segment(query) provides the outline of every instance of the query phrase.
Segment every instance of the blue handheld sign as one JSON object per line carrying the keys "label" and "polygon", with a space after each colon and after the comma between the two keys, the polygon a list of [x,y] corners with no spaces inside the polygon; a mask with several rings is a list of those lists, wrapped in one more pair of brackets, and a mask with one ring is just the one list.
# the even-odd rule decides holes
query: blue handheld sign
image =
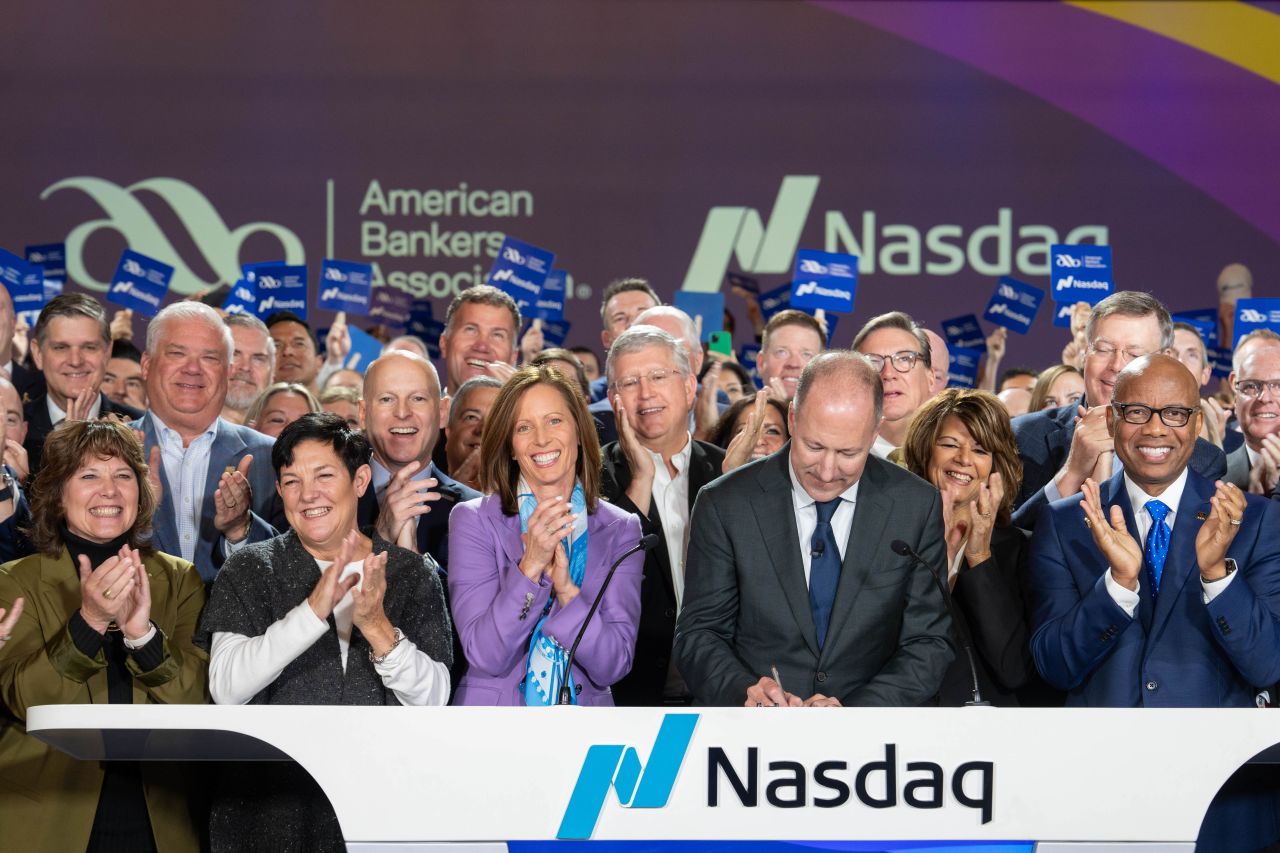
{"label": "blue handheld sign", "polygon": [[290,265],[279,262],[271,262],[244,266],[244,278],[253,284],[258,302],[256,314],[263,319],[278,311],[291,311],[303,320],[307,320],[307,267],[303,265]]}
{"label": "blue handheld sign", "polygon": [[942,321],[943,335],[949,346],[986,350],[985,336],[975,313],[962,316]]}
{"label": "blue handheld sign", "polygon": [[1236,307],[1236,316],[1233,326],[1233,348],[1238,345],[1240,338],[1252,331],[1264,328],[1280,333],[1280,298],[1253,298],[1238,300]]}
{"label": "blue handheld sign", "polygon": [[801,249],[797,252],[790,301],[793,307],[839,313],[852,313],[855,301],[858,270],[858,256]]}
{"label": "blue handheld sign", "polygon": [[547,346],[562,347],[567,339],[571,325],[568,320],[548,321],[544,320],[542,326],[544,341]]}
{"label": "blue handheld sign", "polygon": [[348,330],[351,340],[351,349],[344,360],[343,367],[364,373],[371,362],[380,356],[383,348],[383,343],[357,327],[349,325]]}
{"label": "blue handheld sign", "polygon": [[984,319],[995,324],[1000,325],[1020,334],[1027,334],[1044,298],[1044,290],[1010,277],[1001,277],[998,282],[984,314]]}
{"label": "blue handheld sign", "polygon": [[788,283],[760,295],[759,302],[763,316],[766,322],[776,314],[791,307],[791,298],[792,284]]}
{"label": "blue handheld sign", "polygon": [[1217,329],[1218,317],[1218,311],[1215,307],[1175,313],[1171,316],[1174,322],[1182,322],[1194,326],[1200,331],[1202,339],[1207,347],[1218,347],[1218,333]]}
{"label": "blue handheld sign", "polygon": [[1114,291],[1114,282],[1112,270],[1112,252],[1110,246],[1085,245],[1053,245],[1050,250],[1051,268],[1051,294],[1055,302],[1073,302],[1083,301],[1093,305]]}
{"label": "blue handheld sign", "polygon": [[696,325],[701,317],[701,342],[707,342],[711,334],[723,330],[724,296],[722,292],[708,293],[679,290],[675,292],[674,305],[694,319]]}
{"label": "blue handheld sign", "polygon": [[974,388],[977,382],[978,369],[980,360],[984,354],[983,350],[956,347],[949,350],[948,387]]}
{"label": "blue handheld sign", "polygon": [[444,321],[433,319],[426,319],[421,326],[421,331],[412,332],[423,339],[427,347],[428,355],[433,359],[440,359],[442,355],[439,343],[445,329]]}
{"label": "blue handheld sign", "polygon": [[413,301],[411,294],[390,285],[384,285],[372,289],[370,309],[368,313],[369,320],[376,320],[387,325],[403,328],[409,324]]}
{"label": "blue handheld sign", "polygon": [[224,301],[222,307],[227,314],[243,314],[256,317],[257,305],[256,293],[253,284],[245,279],[241,279],[233,286]]}
{"label": "blue handheld sign", "polygon": [[0,278],[9,292],[13,303],[15,313],[39,312],[45,304],[45,294],[42,268],[26,261],[16,255],[0,248]]}
{"label": "blue handheld sign", "polygon": [[124,308],[131,309],[142,316],[152,318],[158,313],[167,293],[174,270],[171,266],[126,248],[122,254],[107,294],[107,300]]}
{"label": "blue handheld sign", "polygon": [[763,384],[760,378],[757,367],[757,357],[761,351],[761,345],[753,343],[740,345],[738,352],[739,364],[746,369],[753,381],[756,389],[762,388]]}
{"label": "blue handheld sign", "polygon": [[539,319],[557,321],[563,319],[564,314],[565,296],[568,274],[566,270],[554,269],[546,276],[539,292],[526,309],[522,307],[521,311],[522,315],[531,319]]}
{"label": "blue handheld sign", "polygon": [[42,267],[45,278],[64,281],[66,277],[65,262],[65,243],[51,243],[47,244],[31,245],[25,247],[25,257],[28,262]]}
{"label": "blue handheld sign", "polygon": [[500,288],[514,299],[523,314],[536,300],[547,277],[553,266],[555,255],[551,252],[507,236],[499,250],[487,279],[489,284]]}
{"label": "blue handheld sign", "polygon": [[1232,370],[1233,351],[1229,349],[1213,347],[1207,347],[1206,352],[1207,359],[1211,367],[1211,375],[1216,378],[1227,379]]}
{"label": "blue handheld sign", "polygon": [[433,312],[430,300],[424,299],[416,299],[412,303],[408,323],[406,329],[408,333],[424,338],[428,331],[428,325],[433,318]]}
{"label": "blue handheld sign", "polygon": [[1071,325],[1071,317],[1074,303],[1066,302],[1059,302],[1054,305],[1053,327],[1070,329]]}
{"label": "blue handheld sign", "polygon": [[371,264],[352,262],[326,258],[322,263],[319,284],[319,295],[318,306],[321,310],[340,311],[361,316],[369,314],[373,272]]}

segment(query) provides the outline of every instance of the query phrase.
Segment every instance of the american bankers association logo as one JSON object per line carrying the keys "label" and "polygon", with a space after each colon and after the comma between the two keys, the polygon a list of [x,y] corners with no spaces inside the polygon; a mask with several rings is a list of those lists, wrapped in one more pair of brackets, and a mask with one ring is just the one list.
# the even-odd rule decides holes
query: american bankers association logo
{"label": "american bankers association logo", "polygon": [[[102,208],[107,217],[84,222],[72,229],[66,238],[66,268],[70,277],[86,287],[106,291],[113,282],[97,278],[90,273],[85,263],[84,248],[89,238],[103,228],[122,234],[129,248],[174,266],[171,290],[186,295],[224,283],[235,283],[240,277],[240,247],[253,234],[265,233],[279,240],[285,264],[305,264],[305,252],[302,242],[292,231],[277,223],[253,221],[230,230],[216,209],[202,193],[190,184],[173,178],[152,178],[124,187],[97,177],[75,177],[58,181],[41,192],[42,201],[62,190],[78,190],[86,194]],[[171,241],[138,197],[143,192],[154,194],[170,207],[216,277],[210,282],[196,274],[181,257]]]}
{"label": "american bankers association logo", "polygon": [[661,808],[667,804],[698,719],[698,714],[667,714],[664,719],[646,763],[642,765],[634,747],[619,745],[593,745],[589,749],[557,833],[559,839],[586,839],[591,837],[611,786],[616,791],[619,802],[626,808]]}

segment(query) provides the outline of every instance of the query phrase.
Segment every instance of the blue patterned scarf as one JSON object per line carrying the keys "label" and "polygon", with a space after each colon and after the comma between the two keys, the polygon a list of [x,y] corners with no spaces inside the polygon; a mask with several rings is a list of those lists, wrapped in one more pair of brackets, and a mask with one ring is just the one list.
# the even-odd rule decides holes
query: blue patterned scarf
{"label": "blue patterned scarf", "polygon": [[[531,637],[525,679],[522,686],[525,704],[529,706],[544,706],[556,704],[561,685],[567,677],[571,694],[576,705],[572,675],[565,670],[568,655],[567,650],[556,641],[543,633],[543,625],[555,600],[554,593],[548,600]],[[567,536],[562,542],[568,556],[570,580],[577,586],[581,586],[585,572],[588,539],[586,519],[585,495],[581,482],[576,482],[571,497],[571,509],[575,517],[572,543]],[[537,500],[522,480],[521,492],[518,496],[521,533],[528,533],[528,521],[537,506]]]}

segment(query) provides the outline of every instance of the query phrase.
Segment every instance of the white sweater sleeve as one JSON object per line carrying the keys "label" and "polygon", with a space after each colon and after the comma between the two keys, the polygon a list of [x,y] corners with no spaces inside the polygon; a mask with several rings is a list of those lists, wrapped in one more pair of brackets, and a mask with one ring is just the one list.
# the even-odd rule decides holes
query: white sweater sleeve
{"label": "white sweater sleeve", "polygon": [[404,706],[442,706],[447,703],[450,692],[450,671],[444,664],[433,659],[409,640],[404,638],[389,654],[383,662],[374,665],[375,670],[381,678],[385,687],[391,690]]}
{"label": "white sweater sleeve", "polygon": [[305,599],[284,617],[267,628],[264,634],[252,638],[232,632],[215,632],[212,639],[209,667],[209,693],[216,704],[245,704],[279,677],[285,667],[315,643],[328,629],[327,621],[319,619]]}

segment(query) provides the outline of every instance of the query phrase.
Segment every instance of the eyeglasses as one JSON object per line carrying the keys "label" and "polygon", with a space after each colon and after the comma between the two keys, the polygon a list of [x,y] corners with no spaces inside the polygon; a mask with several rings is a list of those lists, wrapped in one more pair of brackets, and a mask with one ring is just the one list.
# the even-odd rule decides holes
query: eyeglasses
{"label": "eyeglasses", "polygon": [[1280,380],[1263,381],[1259,380],[1241,380],[1234,383],[1234,389],[1238,395],[1249,399],[1260,397],[1264,390],[1270,391],[1273,398],[1280,399]]}
{"label": "eyeglasses", "polygon": [[900,351],[889,355],[863,353],[864,356],[878,372],[882,370],[886,362],[890,362],[896,371],[903,373],[909,372],[924,357],[923,353],[910,351]]}
{"label": "eyeglasses", "polygon": [[640,375],[630,375],[617,380],[615,388],[623,392],[630,392],[639,390],[642,380],[647,380],[651,387],[663,387],[669,382],[681,375],[679,371],[672,369],[655,369],[646,374]]}
{"label": "eyeglasses", "polygon": [[1140,425],[1148,423],[1154,415],[1159,415],[1160,419],[1165,425],[1173,427],[1182,427],[1187,425],[1193,413],[1200,409],[1178,406],[1168,406],[1161,408],[1154,408],[1140,404],[1122,403],[1112,403],[1113,409],[1126,423]]}
{"label": "eyeglasses", "polygon": [[1090,356],[1109,362],[1119,352],[1121,356],[1121,363],[1125,364],[1149,354],[1148,352],[1139,348],[1130,348],[1122,350],[1109,343],[1102,342],[1094,344],[1090,344],[1087,351]]}

